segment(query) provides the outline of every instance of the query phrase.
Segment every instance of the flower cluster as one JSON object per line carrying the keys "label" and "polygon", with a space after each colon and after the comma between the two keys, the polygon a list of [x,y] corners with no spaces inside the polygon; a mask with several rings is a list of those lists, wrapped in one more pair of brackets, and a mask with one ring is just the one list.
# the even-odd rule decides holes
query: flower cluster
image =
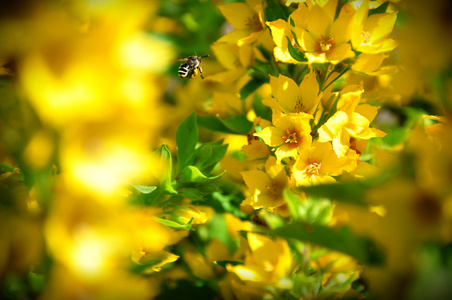
{"label": "flower cluster", "polygon": [[[243,147],[243,152],[257,165],[241,173],[248,190],[248,196],[241,204],[244,209],[257,212],[258,217],[265,210],[262,223],[274,229],[292,221],[316,223],[320,220],[294,216],[294,207],[305,206],[305,209],[316,209],[315,196],[304,192],[302,188],[323,184],[333,184],[348,180],[365,178],[368,160],[361,157],[366,151],[368,141],[376,137],[384,137],[386,133],[371,126],[379,107],[368,103],[362,82],[357,84],[346,79],[351,72],[370,76],[389,73],[381,68],[382,62],[396,46],[396,41],[388,37],[395,24],[397,12],[386,12],[386,6],[380,8],[381,13],[370,12],[369,0],[346,4],[336,1],[310,2],[295,4],[269,18],[272,2],[264,5],[259,1],[251,1],[222,5],[220,9],[230,23],[234,26],[234,30],[217,41],[213,49],[237,47],[240,64],[232,64],[228,68],[238,70],[246,66],[243,62],[251,63],[245,58],[248,54],[252,59],[251,64],[263,60],[262,64],[272,67],[269,77],[269,90],[259,92],[262,103],[269,113],[255,117],[248,144]],[[306,249],[299,253],[307,244],[280,240],[264,242],[259,239],[258,248],[249,234],[250,251],[245,256],[243,265],[229,266],[226,270],[237,275],[240,280],[229,277],[236,286],[241,284],[237,298],[270,295],[282,298],[285,293],[297,297],[322,297],[332,290],[347,292],[359,273],[356,262],[343,255],[326,251],[319,255]],[[351,262],[338,268],[329,263],[323,264],[318,261],[342,260]],[[319,287],[305,287],[299,291],[299,285],[306,285],[306,280],[318,280]],[[322,225],[333,224],[330,206]],[[287,242],[298,251],[289,254]],[[260,253],[272,253],[271,258],[259,257]],[[298,261],[291,259],[293,255],[302,255],[303,259]],[[273,224],[275,216],[279,216],[281,224]],[[295,192],[291,201],[287,199],[290,191]],[[247,85],[257,79],[257,74]],[[263,148],[268,150],[255,152]]]}

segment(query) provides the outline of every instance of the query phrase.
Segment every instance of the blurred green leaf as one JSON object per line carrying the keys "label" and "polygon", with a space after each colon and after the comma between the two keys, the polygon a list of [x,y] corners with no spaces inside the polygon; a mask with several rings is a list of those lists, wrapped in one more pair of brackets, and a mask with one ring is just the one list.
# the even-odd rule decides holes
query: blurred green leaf
{"label": "blurred green leaf", "polygon": [[313,196],[322,198],[326,198],[339,201],[341,202],[354,204],[360,206],[365,206],[369,205],[365,202],[364,198],[366,191],[373,183],[357,182],[341,182],[343,183],[323,184],[311,186],[299,187],[298,190],[305,192],[309,196]]}
{"label": "blurred green leaf", "polygon": [[14,171],[15,168],[4,163],[1,163],[0,161],[0,172],[5,173]]}
{"label": "blurred green leaf", "polygon": [[175,221],[162,218],[154,218],[154,220],[163,225],[167,226],[171,228],[177,229],[181,229],[190,230],[192,226],[192,220],[191,220],[186,224],[181,224]]}
{"label": "blurred green leaf", "polygon": [[155,191],[158,188],[155,186],[148,186],[136,185],[132,185],[136,190],[143,194],[149,194]]}
{"label": "blurred green leaf", "polygon": [[182,191],[183,196],[193,201],[200,201],[204,200],[204,193],[201,192],[197,189],[191,188],[187,188]]}
{"label": "blurred green leaf", "polygon": [[195,148],[197,144],[198,140],[198,132],[196,120],[196,113],[194,112],[183,120],[177,129],[176,134],[176,139],[178,167],[178,174],[187,166],[192,164],[194,159]]}
{"label": "blurred green leaf", "polygon": [[259,96],[255,95],[254,99],[253,100],[253,108],[257,116],[259,116],[266,120],[271,121],[272,119],[272,112],[270,108],[262,103],[262,101]]}
{"label": "blurred green leaf", "polygon": [[244,100],[250,95],[254,92],[260,87],[260,86],[269,81],[262,78],[256,77],[255,77],[251,79],[241,88],[240,93],[240,99],[243,100]]}
{"label": "blurred green leaf", "polygon": [[311,224],[319,224],[324,225],[328,224],[331,218],[333,207],[331,201],[327,199],[315,199],[312,197],[308,197],[307,199],[303,199],[298,195],[291,190],[283,190],[283,197],[287,204],[294,221],[302,221],[307,222]]}
{"label": "blurred green leaf", "polygon": [[163,145],[153,153],[159,156],[158,165],[155,169],[159,170],[158,179],[160,182],[163,193],[172,194],[177,193],[172,186],[172,156],[170,151],[166,145]]}
{"label": "blurred green leaf", "polygon": [[177,280],[175,283],[171,281],[164,282],[161,293],[154,299],[157,300],[188,300],[199,299],[212,300],[218,298],[218,292],[208,285],[207,282],[196,281],[192,280]]}
{"label": "blurred green leaf", "polygon": [[198,117],[198,124],[199,126],[211,131],[226,133],[231,134],[236,134],[237,132],[227,127],[219,117],[213,116],[201,116],[203,117]]}
{"label": "blurred green leaf", "polygon": [[27,276],[28,281],[30,285],[30,286],[34,293],[38,293],[42,292],[45,286],[46,281],[46,277],[42,274],[35,273],[31,272],[29,272]]}
{"label": "blurred green leaf", "polygon": [[228,128],[232,130],[237,134],[243,134],[245,135],[250,132],[253,126],[253,123],[249,121],[245,115],[241,115],[239,116],[231,117],[231,118],[224,120],[222,120],[223,124]]}
{"label": "blurred green leaf", "polygon": [[384,254],[370,238],[355,236],[348,227],[334,228],[313,224],[309,224],[302,222],[295,222],[284,227],[278,228],[271,231],[268,234],[281,237],[288,239],[291,238],[298,240],[315,244],[350,255],[356,258],[359,262],[370,265],[381,265],[384,260]]}
{"label": "blurred green leaf", "polygon": [[188,166],[186,167],[185,167],[181,174],[181,176],[178,181],[180,183],[191,183],[208,184],[213,183],[219,179],[224,173],[225,171],[217,175],[209,177],[205,175],[197,168],[193,166]]}

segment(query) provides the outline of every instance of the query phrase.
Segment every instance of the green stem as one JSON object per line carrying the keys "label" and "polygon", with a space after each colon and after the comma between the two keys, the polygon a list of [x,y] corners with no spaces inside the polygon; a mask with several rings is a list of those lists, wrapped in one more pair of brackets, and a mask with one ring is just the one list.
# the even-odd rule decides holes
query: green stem
{"label": "green stem", "polygon": [[338,76],[324,87],[323,86],[322,91],[326,90],[329,86],[333,83],[343,75],[351,68],[349,67],[348,67],[342,71]]}

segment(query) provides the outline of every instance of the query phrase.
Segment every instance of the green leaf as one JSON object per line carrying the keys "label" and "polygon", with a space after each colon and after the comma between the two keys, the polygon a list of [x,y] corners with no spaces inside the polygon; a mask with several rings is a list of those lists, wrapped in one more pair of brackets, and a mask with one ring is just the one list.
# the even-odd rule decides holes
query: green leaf
{"label": "green leaf", "polygon": [[192,226],[192,220],[191,220],[186,224],[181,224],[174,221],[162,218],[159,218],[155,217],[154,220],[163,225],[167,226],[171,228],[177,229],[181,229],[190,230]]}
{"label": "green leaf", "polygon": [[309,196],[313,196],[318,197],[331,199],[346,203],[351,203],[360,206],[365,206],[369,205],[365,202],[364,197],[367,190],[371,184],[362,182],[346,182],[342,183],[324,184],[302,187],[297,188],[304,192]]}
{"label": "green leaf", "polygon": [[177,129],[176,134],[176,139],[178,166],[178,173],[180,173],[184,168],[192,163],[194,159],[195,148],[198,141],[198,132],[196,120],[196,115],[194,111],[190,116],[183,120]]}
{"label": "green leaf", "polygon": [[378,14],[385,13],[387,9],[390,2],[388,1],[386,2],[385,2],[376,8],[372,9],[369,10],[368,16],[375,14]]}
{"label": "green leaf", "polygon": [[234,261],[225,260],[221,261],[214,261],[215,264],[226,269],[226,266],[229,264],[233,266],[239,265],[243,265],[243,262],[238,261]]}
{"label": "green leaf", "polygon": [[164,174],[160,173],[156,177],[159,179],[161,186],[163,192],[169,194],[174,194],[178,192],[172,187],[171,181],[172,183],[172,156],[170,151],[166,145],[162,145],[161,147],[154,152],[159,158],[158,162],[158,166],[155,166],[157,170],[166,172]]}
{"label": "green leaf", "polygon": [[309,197],[303,201],[299,195],[298,195],[291,190],[283,190],[283,196],[288,206],[290,212],[293,218],[293,220],[307,222],[313,224],[318,224],[325,225],[330,222],[333,208],[332,202],[330,200],[323,198],[317,198]]}
{"label": "green leaf", "polygon": [[209,160],[212,155],[212,146],[209,144],[205,144],[203,145],[197,149],[196,159],[194,165],[200,169],[202,169],[202,166]]}
{"label": "green leaf", "polygon": [[278,1],[272,0],[267,0],[267,6],[264,11],[266,20],[270,22],[278,19],[282,19],[287,20],[287,19],[289,15],[288,7],[281,5]]}
{"label": "green leaf", "polygon": [[186,182],[193,183],[208,184],[212,183],[216,181],[222,176],[225,171],[217,175],[210,177],[205,176],[199,169],[193,166],[189,166],[185,167],[181,174],[181,178],[177,182],[184,183],[188,183]]}
{"label": "green leaf", "polygon": [[300,62],[307,62],[308,60],[305,55],[293,47],[292,43],[289,37],[286,37],[288,42],[288,49],[291,56],[296,60]]}
{"label": "green leaf", "polygon": [[222,120],[223,124],[228,128],[229,128],[237,133],[246,135],[250,132],[253,126],[253,123],[249,121],[245,115],[242,115],[238,116],[232,117],[226,120]]}
{"label": "green leaf", "polygon": [[356,258],[359,262],[370,265],[379,265],[383,263],[384,259],[384,255],[374,242],[368,238],[355,236],[348,227],[334,228],[313,224],[309,224],[301,222],[295,222],[284,227],[278,228],[270,232],[270,235],[278,236],[288,239],[294,239],[315,244],[334,250],[347,254]]}
{"label": "green leaf", "polygon": [[268,106],[264,105],[263,104],[261,98],[258,96],[256,94],[253,100],[253,108],[257,116],[259,116],[266,120],[271,121],[272,119],[272,112],[270,108]]}
{"label": "green leaf", "polygon": [[217,163],[223,158],[227,151],[228,145],[224,145],[212,143],[208,143],[200,147],[197,156],[197,160],[195,166],[201,170],[205,173],[210,173]]}
{"label": "green leaf", "polygon": [[204,200],[204,193],[201,192],[197,189],[191,188],[187,188],[182,191],[182,194],[187,198],[194,201],[200,201]]}
{"label": "green leaf", "polygon": [[251,94],[255,91],[261,86],[268,81],[261,78],[260,78],[255,77],[250,80],[241,88],[240,93],[240,99],[243,100],[244,100]]}
{"label": "green leaf", "polygon": [[219,117],[213,116],[204,116],[202,117],[198,117],[198,124],[199,126],[211,131],[220,132],[230,134],[237,134],[237,132],[227,127]]}
{"label": "green leaf", "polygon": [[4,163],[0,163],[0,172],[5,173],[9,172],[13,172],[15,168]]}
{"label": "green leaf", "polygon": [[136,185],[132,185],[136,190],[143,194],[149,194],[155,191],[158,188],[155,186],[148,186]]}
{"label": "green leaf", "polygon": [[259,45],[255,47],[262,53],[262,54],[265,58],[265,59],[269,61],[273,59],[273,53],[265,48],[263,45]]}

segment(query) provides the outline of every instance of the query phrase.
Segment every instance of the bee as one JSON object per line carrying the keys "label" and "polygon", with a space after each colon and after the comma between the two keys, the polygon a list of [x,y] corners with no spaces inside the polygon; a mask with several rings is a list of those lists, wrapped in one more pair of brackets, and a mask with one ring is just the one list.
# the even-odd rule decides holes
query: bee
{"label": "bee", "polygon": [[181,78],[194,78],[197,74],[198,70],[202,79],[203,79],[202,69],[200,65],[201,61],[202,58],[207,57],[210,55],[205,55],[200,57],[195,54],[195,56],[191,56],[184,58],[179,59],[176,61],[182,61],[186,62],[181,64],[178,70],[178,73]]}

